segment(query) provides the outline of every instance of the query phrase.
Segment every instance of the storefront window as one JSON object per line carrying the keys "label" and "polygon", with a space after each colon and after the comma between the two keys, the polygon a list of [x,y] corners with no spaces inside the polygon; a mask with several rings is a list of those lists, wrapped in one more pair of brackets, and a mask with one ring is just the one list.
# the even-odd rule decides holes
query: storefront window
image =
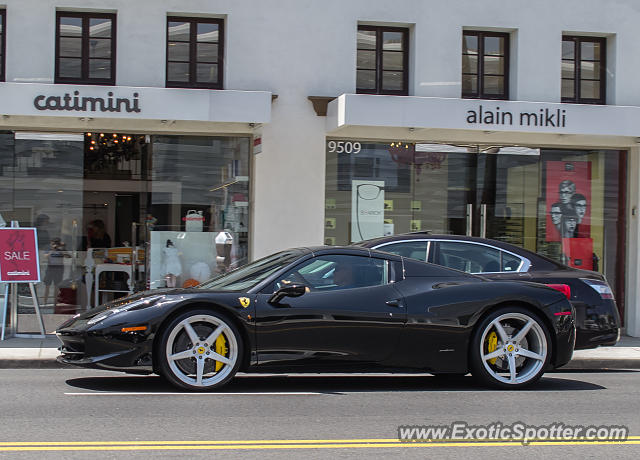
{"label": "storefront window", "polygon": [[620,213],[624,191],[619,179],[626,157],[624,152],[601,150],[556,150],[531,147],[514,147],[467,145],[419,144],[396,141],[385,143],[345,140],[328,140],[327,145],[327,162],[325,212],[325,244],[346,244],[380,236],[425,230],[433,234],[452,234],[482,236],[515,244],[575,267],[603,272],[613,286],[617,283],[620,241],[619,230],[625,226]]}
{"label": "storefront window", "polygon": [[[20,227],[37,227],[42,282],[36,285],[37,296],[45,317],[46,328],[49,333],[68,315],[76,314],[105,301],[143,289],[192,286],[247,262],[249,215],[249,137],[171,136],[100,132],[74,134],[0,133],[0,214],[7,224],[14,220]],[[32,332],[38,329],[28,287],[23,286],[18,297],[18,332]]]}

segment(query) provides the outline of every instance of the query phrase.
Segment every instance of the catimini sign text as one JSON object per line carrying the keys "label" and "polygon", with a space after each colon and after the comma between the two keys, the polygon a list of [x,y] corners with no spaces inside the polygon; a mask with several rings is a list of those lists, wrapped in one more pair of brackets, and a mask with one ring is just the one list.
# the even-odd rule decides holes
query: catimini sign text
{"label": "catimini sign text", "polygon": [[62,96],[40,94],[34,98],[33,103],[36,109],[42,111],[67,111],[90,112],[133,112],[137,113],[141,112],[139,101],[139,93],[134,92],[132,98],[128,98],[114,97],[114,93],[109,91],[106,98],[100,97],[81,96],[77,89],[73,94],[66,93]]}

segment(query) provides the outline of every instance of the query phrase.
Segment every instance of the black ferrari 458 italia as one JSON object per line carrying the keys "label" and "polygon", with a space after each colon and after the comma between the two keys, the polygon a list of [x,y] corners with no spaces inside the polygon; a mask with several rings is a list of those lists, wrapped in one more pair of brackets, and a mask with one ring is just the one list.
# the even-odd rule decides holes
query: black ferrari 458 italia
{"label": "black ferrari 458 italia", "polygon": [[495,280],[516,280],[536,282],[552,286],[565,291],[576,310],[576,342],[575,349],[584,349],[614,345],[620,338],[620,318],[612,290],[602,274],[592,271],[572,268],[517,246],[496,240],[467,236],[445,235],[436,235],[422,232],[376,238],[360,242],[356,246],[371,248],[421,260],[483,276]]}
{"label": "black ferrari 458 italia", "polygon": [[64,363],[134,373],[159,373],[176,386],[192,390],[214,389],[228,382],[238,372],[411,371],[439,374],[471,372],[482,383],[501,388],[518,388],[536,382],[546,370],[562,366],[571,359],[575,339],[574,308],[563,293],[540,284],[509,281],[487,281],[481,277],[384,252],[352,247],[297,248],[277,253],[192,288],[146,292],[108,303],[75,317],[58,327],[57,334],[62,343],[60,361]]}

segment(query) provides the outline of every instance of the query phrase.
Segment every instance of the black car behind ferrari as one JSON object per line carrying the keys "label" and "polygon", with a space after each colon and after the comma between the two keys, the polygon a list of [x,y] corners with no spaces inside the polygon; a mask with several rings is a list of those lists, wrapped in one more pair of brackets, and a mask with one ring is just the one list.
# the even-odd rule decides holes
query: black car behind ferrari
{"label": "black car behind ferrari", "polygon": [[613,345],[618,341],[620,330],[620,319],[612,291],[603,275],[596,272],[571,268],[517,246],[499,241],[475,237],[446,235],[434,235],[422,232],[390,236],[359,242],[357,246],[376,249],[480,275],[493,280],[522,280],[550,285],[567,293],[576,310],[576,349],[582,349]]}
{"label": "black car behind ferrari", "polygon": [[190,289],[146,292],[108,303],[73,318],[59,327],[56,333],[62,342],[60,362],[135,373],[160,373],[173,384],[186,389],[203,390],[225,385],[239,370],[260,372],[409,370],[434,373],[472,373],[480,382],[502,388],[517,388],[536,382],[547,369],[562,366],[571,359],[575,339],[574,308],[560,291],[538,284],[508,281],[492,283],[480,277],[383,252],[351,247],[299,248],[277,253]]}

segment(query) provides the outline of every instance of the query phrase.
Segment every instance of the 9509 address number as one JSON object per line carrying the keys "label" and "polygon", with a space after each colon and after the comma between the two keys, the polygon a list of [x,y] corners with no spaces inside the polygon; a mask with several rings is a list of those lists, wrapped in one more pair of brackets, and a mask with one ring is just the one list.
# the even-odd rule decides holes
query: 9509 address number
{"label": "9509 address number", "polygon": [[352,154],[356,154],[360,152],[362,148],[361,142],[343,141],[334,141],[332,140],[327,142],[328,151],[331,153],[335,153],[342,154],[340,153]]}

